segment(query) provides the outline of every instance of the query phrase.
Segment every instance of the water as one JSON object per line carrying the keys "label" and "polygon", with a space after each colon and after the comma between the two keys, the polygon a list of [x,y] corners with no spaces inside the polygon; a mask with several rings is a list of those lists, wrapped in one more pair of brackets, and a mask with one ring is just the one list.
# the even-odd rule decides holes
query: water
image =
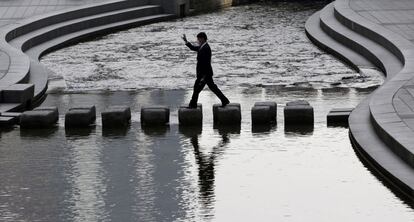
{"label": "water", "polygon": [[[355,106],[373,90],[382,80],[375,71],[369,71],[362,77],[309,43],[303,33],[303,22],[316,9],[295,3],[236,7],[216,13],[197,16],[174,22],[166,22],[133,29],[67,48],[46,56],[42,61],[56,73],[54,84],[44,105],[57,105],[61,113],[58,127],[48,130],[25,131],[17,129],[0,133],[0,221],[274,221],[413,221],[414,211],[390,191],[366,169],[354,153],[348,138],[348,129],[341,127],[326,127],[326,115],[331,108]],[[195,55],[186,50],[178,38],[183,31],[190,35],[197,33],[199,29],[208,30],[213,48],[216,81],[230,100],[242,104],[242,124],[240,129],[215,129],[212,123],[211,105],[219,100],[207,89],[200,94],[204,116],[202,129],[183,129],[177,126],[177,107],[188,102],[191,96]],[[63,113],[74,104],[96,104],[98,113],[110,105],[130,105],[133,113],[131,126],[125,130],[103,130],[98,117],[96,126],[83,130],[65,130]],[[297,99],[307,99],[315,108],[315,127],[294,129],[284,127],[282,111],[285,103]],[[278,101],[278,124],[268,129],[251,129],[250,109],[255,101]],[[150,104],[171,106],[171,123],[169,127],[153,129],[141,128],[139,120],[141,106]],[[270,40],[277,38],[279,44],[271,44],[263,39]],[[253,45],[242,44],[233,47],[234,43],[246,41]],[[270,44],[266,48],[255,43]],[[260,32],[249,30],[261,28]],[[254,10],[256,22],[252,19]]]}
{"label": "water", "polygon": [[42,62],[55,72],[54,80],[64,80],[63,85],[54,91],[75,92],[90,90],[129,90],[133,91],[145,89],[188,89],[192,87],[195,68],[195,54],[184,45],[180,35],[187,33],[189,41],[196,41],[195,35],[202,30],[207,33],[213,52],[213,68],[215,72],[215,81],[225,88],[243,87],[247,88],[269,86],[296,86],[312,88],[329,88],[333,85],[344,87],[359,87],[364,88],[381,84],[383,80],[377,72],[368,72],[364,76],[354,72],[335,59],[314,47],[304,34],[304,22],[315,11],[314,7],[286,3],[282,4],[254,5],[230,8],[219,12],[192,17],[176,21],[159,23],[109,35],[92,42],[82,43],[51,54],[42,59]]}

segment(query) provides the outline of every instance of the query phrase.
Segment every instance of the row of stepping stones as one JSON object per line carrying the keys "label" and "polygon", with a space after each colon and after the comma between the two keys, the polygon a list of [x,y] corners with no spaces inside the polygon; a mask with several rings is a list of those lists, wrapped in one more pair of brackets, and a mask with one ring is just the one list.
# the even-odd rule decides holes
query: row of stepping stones
{"label": "row of stepping stones", "polygon": [[[43,128],[52,126],[56,124],[59,118],[59,113],[57,107],[38,107],[31,111],[27,111],[23,113],[1,113],[4,118],[8,117],[13,124],[19,124],[23,128]],[[313,125],[314,121],[314,112],[313,108],[307,101],[301,100],[288,102],[284,108],[285,125]],[[95,106],[77,106],[69,109],[65,116],[65,127],[73,128],[86,127],[95,123],[96,119],[96,110]],[[213,104],[213,120],[216,125],[241,125],[241,108],[239,103],[231,103],[224,107],[219,104]],[[129,107],[125,106],[111,106],[101,113],[103,127],[108,128],[124,127],[130,124],[131,116],[131,111]],[[253,125],[276,124],[277,110],[277,102],[256,102],[251,109],[251,117]],[[167,106],[145,106],[141,108],[141,123],[145,126],[157,126],[169,124],[170,110]],[[198,104],[197,108],[189,108],[182,105],[178,111],[178,116],[179,124],[185,126],[197,126],[202,125],[203,118],[202,105]],[[331,112],[328,116],[328,120],[333,121],[346,121],[352,109],[335,109],[334,113]]]}

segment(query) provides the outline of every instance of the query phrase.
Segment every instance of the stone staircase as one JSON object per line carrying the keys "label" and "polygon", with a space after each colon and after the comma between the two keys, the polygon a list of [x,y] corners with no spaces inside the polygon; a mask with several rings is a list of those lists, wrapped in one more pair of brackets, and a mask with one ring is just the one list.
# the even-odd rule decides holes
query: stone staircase
{"label": "stone staircase", "polygon": [[[158,5],[146,5],[142,3],[144,1],[126,0],[122,1],[118,0],[116,1],[106,2],[68,9],[30,18],[9,26],[1,30],[0,35],[0,50],[9,56],[9,64],[5,63],[4,67],[0,67],[0,70],[7,70],[4,75],[0,78],[0,89],[1,93],[0,108],[0,113],[9,112],[22,111],[36,106],[43,101],[47,88],[48,74],[51,72],[39,62],[39,58],[43,55],[47,53],[78,42],[85,39],[113,32],[138,26],[162,21],[172,19],[175,15],[164,13],[162,7]],[[23,101],[11,100],[5,97],[12,88],[14,93],[23,95]],[[34,93],[28,97],[29,92],[25,91],[25,84],[28,89],[30,85],[34,85]],[[21,92],[16,91],[16,85],[20,87]]]}
{"label": "stone staircase", "polygon": [[[364,68],[371,67],[381,70],[386,76],[386,82],[367,98],[359,104],[351,114],[349,118],[350,135],[351,141],[363,162],[371,167],[393,186],[413,200],[414,178],[414,122],[412,127],[406,118],[414,118],[414,112],[408,104],[412,104],[414,109],[414,98],[408,90],[404,91],[400,88],[412,82],[414,70],[412,63],[414,56],[414,45],[409,41],[377,24],[371,22],[354,12],[349,6],[349,0],[336,0],[309,18],[306,24],[306,34],[315,45],[337,57],[359,72]],[[401,111],[405,111],[406,119]]]}

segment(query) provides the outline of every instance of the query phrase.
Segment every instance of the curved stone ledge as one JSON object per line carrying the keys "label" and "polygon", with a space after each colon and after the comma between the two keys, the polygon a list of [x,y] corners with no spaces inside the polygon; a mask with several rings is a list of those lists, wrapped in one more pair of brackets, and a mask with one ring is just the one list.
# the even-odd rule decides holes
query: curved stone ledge
{"label": "curved stone ledge", "polygon": [[[354,31],[362,34],[385,47],[401,60],[403,67],[401,71],[392,76],[388,76],[387,80],[372,96],[369,103],[370,114],[374,127],[381,137],[395,152],[398,155],[409,164],[414,167],[414,139],[412,139],[413,131],[408,127],[395,109],[393,100],[396,94],[407,82],[413,78],[414,68],[412,61],[414,61],[414,44],[397,34],[367,20],[352,10],[349,6],[349,0],[337,0],[335,3],[335,14],[337,18]],[[397,114],[390,119],[389,114],[391,113]],[[350,128],[352,132],[352,126]]]}
{"label": "curved stone ledge", "polygon": [[[150,5],[144,3],[147,1],[123,0],[115,0],[109,2],[92,4],[74,7],[25,19],[5,27],[0,30],[0,50],[9,56],[10,60],[7,72],[0,79],[0,91],[8,86],[20,83],[26,83],[33,80],[36,84],[34,99],[33,103],[38,104],[46,91],[47,87],[47,68],[38,62],[39,57],[51,51],[79,42],[84,39],[124,29],[175,18],[175,15],[167,14],[163,14],[162,6]],[[36,47],[35,53],[26,54],[23,52],[29,51]]]}

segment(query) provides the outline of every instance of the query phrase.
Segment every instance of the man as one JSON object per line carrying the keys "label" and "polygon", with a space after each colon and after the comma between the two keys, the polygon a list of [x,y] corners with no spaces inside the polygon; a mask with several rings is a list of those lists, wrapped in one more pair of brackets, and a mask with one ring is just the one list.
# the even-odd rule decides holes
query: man
{"label": "man", "polygon": [[230,101],[224,95],[214,82],[213,79],[213,72],[211,64],[211,50],[209,45],[207,42],[207,36],[203,31],[197,35],[197,39],[199,44],[198,46],[193,46],[186,38],[185,33],[182,38],[190,49],[197,52],[197,66],[196,68],[197,78],[195,82],[194,87],[192,98],[189,104],[189,108],[197,108],[197,103],[199,94],[207,84],[211,91],[215,93],[216,95],[221,101],[223,107],[230,103]]}

